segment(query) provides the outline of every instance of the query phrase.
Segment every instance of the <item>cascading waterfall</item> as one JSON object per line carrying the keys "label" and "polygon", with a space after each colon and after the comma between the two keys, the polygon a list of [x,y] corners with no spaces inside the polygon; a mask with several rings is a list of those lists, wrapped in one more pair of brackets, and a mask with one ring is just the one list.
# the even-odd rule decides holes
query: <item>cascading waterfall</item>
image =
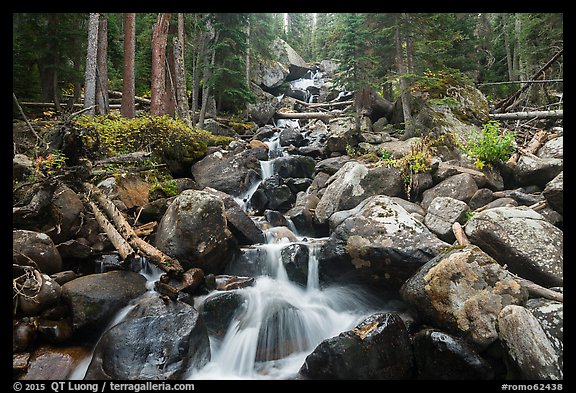
{"label": "cascading waterfall", "polygon": [[[265,232],[267,243],[253,246],[264,259],[256,276],[254,285],[236,290],[243,298],[243,306],[236,312],[223,338],[211,337],[211,361],[201,370],[190,370],[188,379],[295,379],[307,355],[324,340],[351,328],[375,310],[376,302],[358,288],[335,286],[320,288],[317,253],[325,239],[304,238],[297,235],[293,223],[289,222],[298,241],[291,241],[285,237],[278,237],[283,233],[273,226]],[[290,280],[282,254],[283,249],[296,243],[308,249],[307,277],[305,285]],[[284,155],[278,141],[278,133],[268,141],[264,141],[269,147],[269,160],[262,164],[262,179],[273,176],[273,159]],[[211,296],[217,295],[219,291],[214,291],[202,299],[196,298],[198,307]],[[259,181],[248,196],[243,196],[242,201],[248,200],[261,181]]]}

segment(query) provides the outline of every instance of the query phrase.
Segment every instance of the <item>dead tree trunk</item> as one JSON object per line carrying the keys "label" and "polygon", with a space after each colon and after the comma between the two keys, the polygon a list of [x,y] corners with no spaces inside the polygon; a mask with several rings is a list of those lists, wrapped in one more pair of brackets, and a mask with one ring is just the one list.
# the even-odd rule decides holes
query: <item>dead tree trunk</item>
{"label": "dead tree trunk", "polygon": [[[96,85],[97,53],[98,31],[98,27],[99,13],[90,13],[88,31],[88,43],[85,74],[84,95],[84,108],[90,108],[96,105]],[[89,116],[94,116],[95,112],[94,107],[88,111]]]}
{"label": "dead tree trunk", "polygon": [[97,112],[100,114],[109,114],[108,82],[108,67],[107,63],[108,59],[108,53],[107,20],[105,14],[100,14],[98,30],[97,59],[97,86],[96,90]]}
{"label": "dead tree trunk", "polygon": [[491,119],[500,120],[522,120],[536,118],[540,119],[549,118],[563,118],[563,110],[551,110],[549,111],[528,111],[508,113],[495,113],[489,115]]}

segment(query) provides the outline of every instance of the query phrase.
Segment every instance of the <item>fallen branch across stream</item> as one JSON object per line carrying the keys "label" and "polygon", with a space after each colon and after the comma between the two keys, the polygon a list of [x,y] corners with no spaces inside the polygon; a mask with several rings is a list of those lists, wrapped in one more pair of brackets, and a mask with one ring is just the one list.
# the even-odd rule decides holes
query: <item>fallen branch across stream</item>
{"label": "fallen branch across stream", "polygon": [[140,252],[144,256],[148,258],[162,270],[166,272],[169,276],[178,277],[183,274],[183,269],[179,262],[165,254],[139,237],[137,235],[118,209],[116,207],[111,200],[106,197],[98,188],[89,183],[84,183],[84,187],[88,193],[99,205],[105,212],[112,221],[117,231],[126,241],[129,245]]}
{"label": "fallen branch across stream", "polygon": [[319,119],[324,121],[328,121],[336,116],[332,113],[326,112],[309,112],[299,113],[293,112],[295,113],[289,112],[276,112],[275,117],[281,119]]}

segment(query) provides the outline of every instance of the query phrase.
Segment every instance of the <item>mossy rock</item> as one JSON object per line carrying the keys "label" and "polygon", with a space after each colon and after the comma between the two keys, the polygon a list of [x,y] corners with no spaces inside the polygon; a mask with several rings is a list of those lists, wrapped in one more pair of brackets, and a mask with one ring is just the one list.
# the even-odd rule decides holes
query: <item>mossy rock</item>
{"label": "mossy rock", "polygon": [[172,174],[176,176],[187,172],[191,165],[205,156],[209,146],[226,145],[231,142],[234,138],[211,135],[208,131],[191,128],[181,121],[171,118],[167,115],[161,116],[144,115],[131,119],[126,119],[116,115],[101,115],[93,117],[83,116],[76,119],[76,124],[82,127],[82,142],[87,155],[94,159],[110,157],[133,152],[152,150],[152,161],[165,163]]}

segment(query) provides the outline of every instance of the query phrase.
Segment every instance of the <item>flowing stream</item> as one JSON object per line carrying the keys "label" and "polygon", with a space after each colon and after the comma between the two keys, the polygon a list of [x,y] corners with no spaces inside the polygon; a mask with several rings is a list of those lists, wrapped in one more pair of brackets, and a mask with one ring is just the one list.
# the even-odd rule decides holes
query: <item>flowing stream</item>
{"label": "flowing stream", "polygon": [[[210,336],[211,361],[200,369],[189,369],[187,379],[295,379],[308,354],[324,340],[352,328],[373,312],[382,310],[382,303],[359,288],[333,285],[324,287],[320,284],[317,254],[326,238],[306,238],[299,236],[290,220],[288,220],[289,229],[265,228],[266,243],[249,246],[261,259],[253,286],[235,289],[244,301],[236,312],[223,337]],[[245,194],[235,199],[246,212],[250,213],[250,199],[262,181],[274,175],[274,160],[287,155],[280,145],[278,132],[265,142],[269,148],[268,160],[261,162],[261,180],[255,182]],[[307,248],[308,252],[306,279],[304,283],[292,281],[286,267],[282,252],[285,248],[294,245]],[[142,273],[147,279],[148,292],[141,296],[154,296],[154,284],[162,272],[144,261]],[[83,379],[92,358],[92,354],[71,374],[70,379]],[[133,307],[132,303],[119,311],[106,330],[123,321]],[[287,127],[300,128],[297,120],[283,119],[276,124],[280,129]],[[199,310],[205,300],[219,293],[216,289],[207,295],[195,297],[195,307]],[[316,81],[293,81],[294,87],[305,89]],[[263,217],[252,217],[257,225]],[[283,236],[291,231],[295,236]]]}

